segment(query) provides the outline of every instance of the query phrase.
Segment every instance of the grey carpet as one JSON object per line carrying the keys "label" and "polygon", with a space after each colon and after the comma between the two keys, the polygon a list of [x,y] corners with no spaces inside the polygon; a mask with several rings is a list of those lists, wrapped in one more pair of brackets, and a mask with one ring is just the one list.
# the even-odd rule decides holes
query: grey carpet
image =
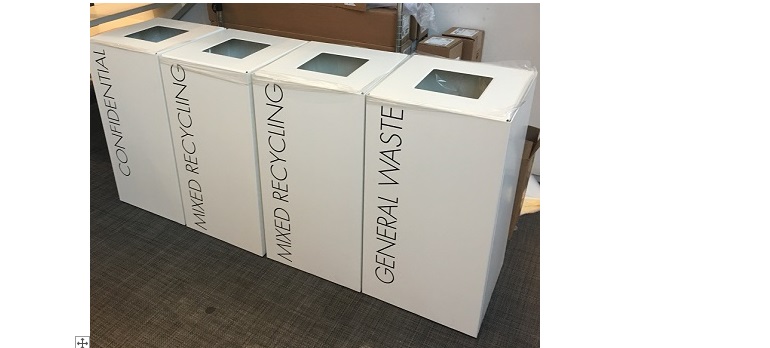
{"label": "grey carpet", "polygon": [[402,347],[539,347],[539,213],[522,216],[513,237],[508,243],[504,264],[478,337],[473,338],[376,299],[253,254],[125,203],[119,201],[98,111],[92,98],[91,133],[90,255],[91,263],[91,342],[93,347],[353,347],[357,348]]}

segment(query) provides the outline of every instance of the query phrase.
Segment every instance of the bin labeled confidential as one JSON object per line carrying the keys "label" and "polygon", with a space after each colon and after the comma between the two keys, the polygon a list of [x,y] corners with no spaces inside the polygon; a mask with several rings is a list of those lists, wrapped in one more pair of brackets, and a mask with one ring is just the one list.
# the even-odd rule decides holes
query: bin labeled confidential
{"label": "bin labeled confidential", "polygon": [[212,26],[159,18],[115,29],[92,37],[90,45],[90,58],[91,78],[97,98],[120,200],[179,223],[185,222],[172,142],[159,66],[159,57],[163,52],[225,29]]}

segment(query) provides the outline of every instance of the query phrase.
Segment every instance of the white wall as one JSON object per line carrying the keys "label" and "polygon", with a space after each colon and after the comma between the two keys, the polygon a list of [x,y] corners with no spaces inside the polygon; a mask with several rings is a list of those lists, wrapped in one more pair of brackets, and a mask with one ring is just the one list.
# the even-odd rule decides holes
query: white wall
{"label": "white wall", "polygon": [[[540,17],[540,4],[505,4],[501,3],[489,4],[433,3],[436,19],[437,28],[440,33],[454,26],[459,26],[485,30],[485,40],[481,61],[488,62],[511,60],[528,60],[534,64],[540,75]],[[540,81],[538,78],[530,124],[540,128],[539,93]],[[539,150],[533,168],[533,174],[540,175]]]}

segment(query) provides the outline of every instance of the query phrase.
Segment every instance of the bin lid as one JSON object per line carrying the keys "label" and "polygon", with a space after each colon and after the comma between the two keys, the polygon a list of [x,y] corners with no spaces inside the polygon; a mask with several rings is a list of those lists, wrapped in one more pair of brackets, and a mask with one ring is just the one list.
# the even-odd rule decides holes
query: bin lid
{"label": "bin lid", "polygon": [[161,62],[172,60],[184,62],[194,65],[198,68],[214,73],[218,70],[241,73],[251,73],[255,70],[273,61],[306,43],[306,41],[232,29],[227,29],[163,53],[161,57]]}
{"label": "bin lid", "polygon": [[253,77],[257,80],[279,81],[309,88],[318,88],[353,93],[365,93],[407,58],[406,54],[318,42],[309,42],[284,56],[280,59],[254,72]]}
{"label": "bin lid", "polygon": [[501,121],[509,122],[517,107],[521,105],[530,88],[534,88],[536,71],[495,65],[483,63],[415,55],[403,64],[374,88],[369,94],[371,99],[414,106]]}
{"label": "bin lid", "polygon": [[91,42],[143,53],[156,54],[197,39],[215,32],[224,30],[224,28],[163,18],[154,18],[146,21],[114,29],[91,37]]}

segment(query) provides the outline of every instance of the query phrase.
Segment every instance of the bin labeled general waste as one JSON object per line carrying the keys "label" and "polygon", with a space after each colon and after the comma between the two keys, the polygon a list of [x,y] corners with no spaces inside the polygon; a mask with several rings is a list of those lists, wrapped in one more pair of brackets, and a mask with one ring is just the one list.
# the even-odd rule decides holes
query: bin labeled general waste
{"label": "bin labeled general waste", "polygon": [[98,101],[100,113],[120,200],[179,223],[185,222],[168,118],[159,65],[159,55],[165,51],[225,29],[212,26],[160,18],[155,19],[115,29],[92,37],[90,44],[90,64],[91,78]]}
{"label": "bin labeled general waste", "polygon": [[502,265],[522,152],[532,104],[536,71],[423,56],[413,56],[373,89],[367,98],[366,123],[362,292],[474,337],[477,335]]}
{"label": "bin labeled general waste", "polygon": [[267,257],[358,291],[361,286],[361,243],[363,184],[363,162],[365,93],[407,57],[402,54],[311,41],[253,74],[255,112],[262,191]]}
{"label": "bin labeled general waste", "polygon": [[265,253],[260,191],[252,95],[251,73],[306,43],[303,41],[243,31],[228,29],[164,53],[161,57],[161,69],[171,132],[186,224],[189,227],[261,256]]}

